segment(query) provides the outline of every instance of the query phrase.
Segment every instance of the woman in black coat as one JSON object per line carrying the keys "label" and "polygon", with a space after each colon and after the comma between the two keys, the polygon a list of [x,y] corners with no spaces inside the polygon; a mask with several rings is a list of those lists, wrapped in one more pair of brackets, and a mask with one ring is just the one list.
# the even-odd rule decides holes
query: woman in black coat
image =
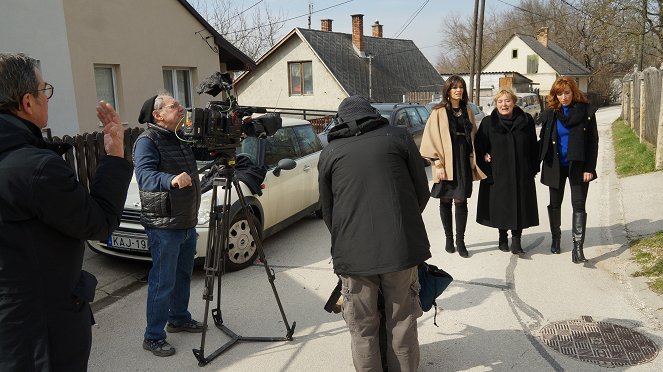
{"label": "woman in black coat", "polygon": [[549,187],[550,201],[548,208],[552,238],[551,253],[560,254],[561,226],[561,208],[566,180],[569,180],[573,212],[572,227],[573,242],[572,261],[578,263],[587,261],[582,250],[585,238],[586,216],[585,205],[590,181],[597,179],[596,169],[598,150],[598,136],[595,112],[584,95],[578,88],[574,79],[570,77],[560,77],[554,82],[547,99],[548,108],[539,115],[542,125],[540,135],[540,159],[542,163],[541,182]]}
{"label": "woman in black coat", "polygon": [[[488,177],[480,182],[477,212],[477,223],[499,229],[499,249],[506,252],[510,250],[514,254],[524,253],[521,246],[521,235],[524,228],[539,224],[535,182],[534,178],[538,171],[538,147],[534,119],[516,105],[517,96],[510,88],[502,88],[494,98],[495,108],[491,114],[483,119],[477,133],[476,146],[478,165]],[[511,247],[508,246],[507,229],[512,231]]]}

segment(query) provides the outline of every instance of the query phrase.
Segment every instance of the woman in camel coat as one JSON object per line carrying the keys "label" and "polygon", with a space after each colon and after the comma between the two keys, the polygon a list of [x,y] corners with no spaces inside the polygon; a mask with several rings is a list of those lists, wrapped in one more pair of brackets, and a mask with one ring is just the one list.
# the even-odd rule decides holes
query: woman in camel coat
{"label": "woman in camel coat", "polygon": [[[445,250],[450,253],[457,251],[461,257],[469,257],[464,240],[468,212],[467,207],[467,199],[472,195],[472,182],[486,178],[485,174],[476,166],[474,147],[474,141],[477,129],[473,112],[467,108],[468,97],[464,80],[455,74],[447,79],[443,88],[442,101],[434,107],[425,127],[420,148],[421,155],[430,160],[433,166],[432,174],[434,183],[430,196],[440,198],[440,214],[446,238]],[[455,206],[456,238],[454,246],[452,215],[452,201]]]}

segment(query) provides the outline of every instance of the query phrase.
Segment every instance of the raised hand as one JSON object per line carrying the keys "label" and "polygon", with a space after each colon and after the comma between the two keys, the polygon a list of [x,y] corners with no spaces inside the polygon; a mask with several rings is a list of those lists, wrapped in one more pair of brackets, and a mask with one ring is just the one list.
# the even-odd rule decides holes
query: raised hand
{"label": "raised hand", "polygon": [[104,139],[104,148],[107,154],[113,156],[124,157],[124,129],[119,115],[109,103],[102,101],[100,101],[96,109],[98,118],[103,125]]}

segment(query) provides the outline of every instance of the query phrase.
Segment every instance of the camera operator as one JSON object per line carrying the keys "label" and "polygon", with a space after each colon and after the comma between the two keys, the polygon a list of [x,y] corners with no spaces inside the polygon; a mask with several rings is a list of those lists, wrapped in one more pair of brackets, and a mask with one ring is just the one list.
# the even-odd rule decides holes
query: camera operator
{"label": "camera operator", "polygon": [[202,332],[202,324],[192,319],[188,307],[197,236],[195,228],[201,199],[201,191],[198,178],[195,174],[197,169],[193,151],[189,145],[177,138],[176,131],[184,116],[184,108],[170,94],[162,93],[148,99],[142,107],[139,117],[139,123],[147,123],[147,129],[139,136],[134,145],[133,154],[142,207],[141,220],[148,237],[148,245],[152,260],[152,267],[149,273],[146,316],[147,326],[144,335],[143,348],[158,356],[171,356],[176,350],[166,340],[165,326],[168,332]]}
{"label": "camera operator", "polygon": [[414,141],[405,129],[392,126],[373,108],[366,97],[352,96],[342,100],[338,110],[339,125],[330,130],[328,137],[329,145],[323,149],[318,165],[320,196],[324,221],[331,232],[333,271],[341,277],[343,301],[342,312],[351,334],[353,363],[358,371],[381,371],[382,367],[378,338],[380,321],[378,313],[378,293],[381,286],[385,302],[387,337],[387,366],[389,371],[416,371],[419,361],[419,349],[416,319],[423,314],[418,299],[419,284],[416,266],[430,257],[430,247],[421,214],[430,196],[425,169]]}
{"label": "camera operator", "polygon": [[74,170],[61,157],[72,146],[44,142],[40,130],[47,126],[49,101],[55,88],[43,79],[36,60],[25,55],[0,53],[0,371],[86,371],[90,352],[92,315],[89,303],[93,300],[96,283],[94,276],[82,270],[85,239],[105,240],[119,224],[132,172],[131,164],[124,158],[124,130],[119,116],[108,103],[100,102],[96,114],[103,125],[105,156],[100,160],[89,191],[77,181]]}

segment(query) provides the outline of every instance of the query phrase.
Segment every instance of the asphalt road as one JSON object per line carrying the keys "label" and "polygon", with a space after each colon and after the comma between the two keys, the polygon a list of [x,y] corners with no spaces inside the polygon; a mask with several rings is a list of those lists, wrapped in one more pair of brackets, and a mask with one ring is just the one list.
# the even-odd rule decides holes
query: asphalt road
{"label": "asphalt road", "polygon": [[[629,262],[620,184],[614,173],[613,154],[610,142],[610,124],[619,114],[619,106],[599,110],[598,116],[601,141],[597,180],[591,184],[587,203],[588,217],[585,255],[591,260],[586,265],[571,263],[571,213],[568,189],[562,213],[562,255],[549,253],[550,240],[546,210],[548,192],[537,182],[540,225],[523,232],[523,246],[527,253],[522,258],[497,250],[497,231],[474,223],[478,185],[469,203],[470,211],[466,241],[471,256],[466,259],[445,252],[437,200],[431,199],[424,213],[433,256],[430,262],[443,268],[456,278],[437,302],[444,309],[437,314],[438,328],[433,325],[433,310],[419,319],[419,339],[421,347],[420,371],[604,371],[605,367],[584,362],[561,354],[542,342],[542,329],[549,324],[591,316],[594,321],[608,322],[638,332],[659,345],[663,345],[661,318],[663,306],[660,296],[651,296],[640,281],[629,278],[634,266]],[[93,330],[93,343],[89,371],[353,371],[348,331],[340,315],[326,313],[321,309],[336,281],[329,258],[330,236],[321,220],[310,216],[264,242],[268,262],[276,274],[275,284],[289,322],[297,321],[293,342],[244,342],[235,344],[206,366],[200,367],[190,350],[201,347],[201,336],[193,334],[170,334],[167,340],[177,348],[177,354],[167,358],[157,358],[141,348],[145,319],[146,286],[143,282],[149,265],[115,260],[90,253],[85,260],[86,267],[100,278],[99,301],[94,304],[97,323]],[[285,336],[285,328],[263,266],[254,266],[222,277],[221,295],[215,292],[210,307],[214,308],[219,298],[225,326],[242,336]],[[198,271],[194,276],[190,309],[196,319],[202,320],[206,303],[202,298],[204,276]],[[213,326],[206,334],[205,356],[222,346],[229,338]],[[629,367],[617,367],[612,370],[645,371],[663,370],[663,358],[659,357],[650,362]],[[660,221],[663,210],[649,213]]]}

